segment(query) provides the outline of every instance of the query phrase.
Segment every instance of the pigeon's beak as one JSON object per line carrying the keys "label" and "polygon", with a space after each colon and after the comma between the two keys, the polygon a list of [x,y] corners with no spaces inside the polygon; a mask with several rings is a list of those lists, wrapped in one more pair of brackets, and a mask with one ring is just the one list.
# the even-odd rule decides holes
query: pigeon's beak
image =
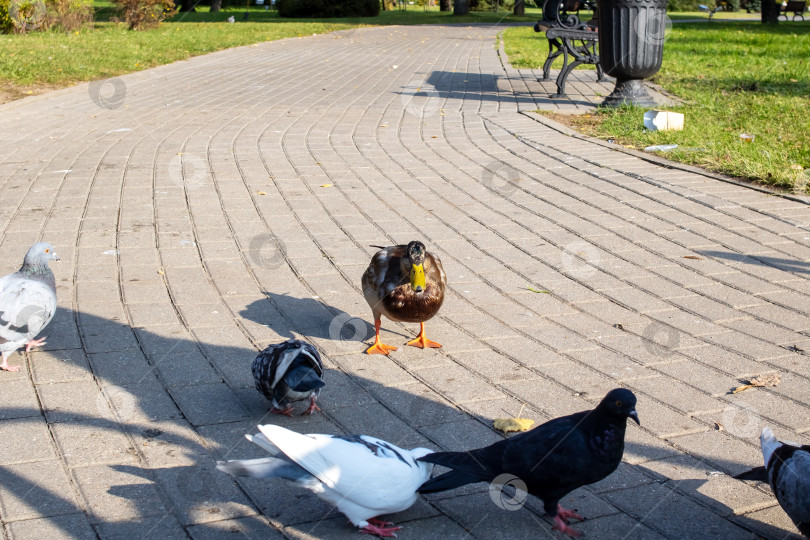
{"label": "pigeon's beak", "polygon": [[632,419],[639,425],[640,425],[640,421],[638,417],[637,411],[634,409],[628,413],[628,417]]}

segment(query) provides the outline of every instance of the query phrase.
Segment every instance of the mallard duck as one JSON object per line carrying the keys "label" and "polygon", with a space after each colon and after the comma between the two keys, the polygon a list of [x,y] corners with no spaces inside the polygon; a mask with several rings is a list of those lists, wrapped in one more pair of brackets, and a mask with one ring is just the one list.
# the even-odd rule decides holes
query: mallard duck
{"label": "mallard duck", "polygon": [[365,298],[373,312],[375,327],[375,343],[366,350],[367,354],[386,354],[398,348],[381,343],[380,338],[381,314],[394,321],[420,323],[420,335],[406,344],[422,348],[440,348],[441,344],[427,339],[425,335],[425,322],[433,317],[438,311],[443,303],[446,284],[446,276],[439,257],[428,252],[422,242],[413,241],[408,244],[381,248],[373,257],[362,277],[362,285]]}

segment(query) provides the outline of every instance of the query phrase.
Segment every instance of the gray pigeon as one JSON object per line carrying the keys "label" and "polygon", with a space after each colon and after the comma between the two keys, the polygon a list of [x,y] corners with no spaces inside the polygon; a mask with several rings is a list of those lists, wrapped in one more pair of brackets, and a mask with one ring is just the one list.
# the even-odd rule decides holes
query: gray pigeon
{"label": "gray pigeon", "polygon": [[364,435],[348,435],[300,434],[275,425],[258,425],[260,433],[246,438],[269,452],[272,457],[245,460],[217,461],[218,469],[231,475],[266,479],[279,478],[290,480],[314,493],[320,498],[337,507],[363,533],[392,538],[400,528],[376,517],[406,510],[418,499],[416,489],[430,477],[434,465],[416,461],[432,451],[425,448],[405,450],[385,441]]}
{"label": "gray pigeon", "polygon": [[49,260],[59,260],[52,246],[45,242],[38,242],[31,247],[25,256],[22,267],[19,271],[0,278],[0,352],[2,356],[0,370],[18,371],[20,366],[8,366],[7,357],[21,346],[26,345],[26,353],[34,347],[44,345],[45,338],[33,339],[53,318],[57,304],[55,282],[54,276],[48,265]]}
{"label": "gray pigeon", "polygon": [[734,477],[739,479],[768,481],[780,505],[805,537],[810,537],[810,445],[803,445],[781,442],[777,439],[769,428],[764,427],[760,439],[765,466],[755,468]]}
{"label": "gray pigeon", "polygon": [[285,342],[269,346],[259,353],[252,365],[252,369],[256,388],[273,403],[270,412],[292,416],[292,402],[310,399],[309,408],[302,414],[311,414],[316,410],[321,410],[315,403],[320,390],[325,384],[323,380],[323,365],[317,349],[308,343],[300,340],[291,339]]}

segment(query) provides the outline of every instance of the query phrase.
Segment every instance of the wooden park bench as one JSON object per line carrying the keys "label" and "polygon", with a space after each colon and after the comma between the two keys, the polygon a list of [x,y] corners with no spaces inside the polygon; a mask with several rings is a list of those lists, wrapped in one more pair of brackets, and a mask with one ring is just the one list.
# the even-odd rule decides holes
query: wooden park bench
{"label": "wooden park bench", "polygon": [[807,4],[806,0],[788,0],[785,4],[781,6],[780,15],[776,18],[784,16],[786,22],[788,19],[788,13],[792,11],[793,15],[792,21],[799,17],[803,22],[804,20],[803,12],[806,10]]}
{"label": "wooden park bench", "polygon": [[[548,81],[551,67],[555,59],[563,55],[563,64],[556,81],[557,93],[554,97],[565,96],[565,86],[567,77],[573,69],[582,64],[596,64],[598,82],[604,79],[597,51],[598,38],[595,0],[545,0],[543,7],[543,19],[534,26],[535,32],[545,31],[549,47],[549,54],[543,66],[543,78],[537,80]],[[586,7],[594,11],[594,18],[587,22],[581,22],[578,16],[578,11]]]}

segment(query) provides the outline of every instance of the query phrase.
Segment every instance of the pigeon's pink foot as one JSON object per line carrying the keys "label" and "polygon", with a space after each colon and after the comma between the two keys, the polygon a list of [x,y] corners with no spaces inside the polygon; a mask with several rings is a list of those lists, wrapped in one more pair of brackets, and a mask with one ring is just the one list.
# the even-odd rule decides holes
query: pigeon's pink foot
{"label": "pigeon's pink foot", "polygon": [[316,405],[316,398],[312,395],[310,399],[310,404],[307,410],[302,413],[302,417],[304,415],[311,415],[313,414],[315,410],[321,411],[321,408]]}
{"label": "pigeon's pink foot", "polygon": [[46,341],[45,342],[46,337],[43,337],[36,340],[32,340],[28,341],[25,348],[25,352],[30,352],[34,347],[41,346],[45,345]]}
{"label": "pigeon's pink foot", "polygon": [[552,530],[558,530],[571,537],[579,537],[583,535],[583,533],[579,531],[568,526],[568,525],[559,514],[553,518],[553,523]]}
{"label": "pigeon's pink foot", "polygon": [[562,522],[568,523],[569,519],[576,519],[584,522],[586,518],[578,514],[574,511],[564,509],[563,507],[558,504],[557,507],[557,515],[564,521]]}
{"label": "pigeon's pink foot", "polygon": [[284,409],[280,409],[273,407],[270,410],[271,413],[276,414],[288,416],[293,416],[293,409],[291,405],[289,405]]}
{"label": "pigeon's pink foot", "polygon": [[19,371],[20,367],[18,366],[9,366],[7,363],[7,357],[3,353],[2,360],[2,364],[0,364],[0,370],[8,371],[11,372],[15,372]]}
{"label": "pigeon's pink foot", "polygon": [[[390,524],[373,518],[374,519],[368,520],[368,525],[359,529],[360,534],[370,534],[382,537],[396,537],[395,532],[401,530],[403,527],[386,527]],[[378,523],[378,524],[371,523],[373,522]]]}

